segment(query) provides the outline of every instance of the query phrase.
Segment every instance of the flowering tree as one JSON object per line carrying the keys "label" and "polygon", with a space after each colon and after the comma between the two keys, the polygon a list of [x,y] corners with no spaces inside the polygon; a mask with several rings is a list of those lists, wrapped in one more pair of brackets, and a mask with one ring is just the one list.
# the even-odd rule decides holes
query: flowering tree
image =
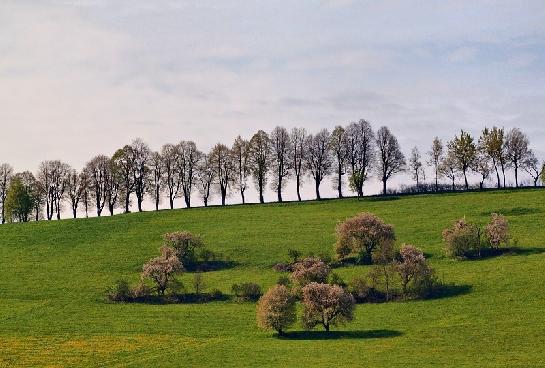
{"label": "flowering tree", "polygon": [[373,250],[378,247],[381,243],[392,242],[395,240],[395,236],[393,226],[385,223],[379,218],[373,214],[364,212],[354,217],[348,219],[337,225],[336,231],[337,237],[337,241],[335,246],[338,257],[342,259],[353,253],[357,253],[359,257],[360,262],[365,263],[370,263]]}
{"label": "flowering tree", "polygon": [[257,322],[258,326],[266,330],[276,330],[281,337],[284,331],[296,322],[296,312],[295,299],[286,286],[282,285],[275,285],[266,292],[260,299],[257,306]]}
{"label": "flowering tree", "polygon": [[293,265],[293,270],[291,276],[292,281],[299,286],[302,287],[306,285],[311,282],[325,283],[331,270],[329,266],[319,258],[311,257],[307,257]]}
{"label": "flowering tree", "polygon": [[507,244],[509,239],[509,227],[508,220],[503,216],[499,214],[493,213],[491,215],[491,220],[485,228],[485,234],[491,247],[497,249],[502,244]]}
{"label": "flowering tree", "polygon": [[353,313],[355,306],[355,301],[352,295],[339,286],[313,282],[311,282],[302,289],[303,293],[302,301],[304,306],[303,319],[304,328],[311,329],[318,325],[322,325],[326,331],[329,331],[331,325],[347,322],[353,320]]}
{"label": "flowering tree", "polygon": [[409,283],[418,279],[423,279],[430,276],[433,270],[429,266],[422,251],[414,246],[412,245],[403,244],[399,252],[400,254],[400,259],[396,263],[396,269],[401,279],[402,290],[404,295],[406,295]]}
{"label": "flowering tree", "polygon": [[163,295],[174,274],[183,271],[183,266],[178,257],[175,249],[164,245],[161,249],[161,256],[152,259],[144,264],[141,276],[143,278],[150,278],[156,285],[157,291],[159,295]]}

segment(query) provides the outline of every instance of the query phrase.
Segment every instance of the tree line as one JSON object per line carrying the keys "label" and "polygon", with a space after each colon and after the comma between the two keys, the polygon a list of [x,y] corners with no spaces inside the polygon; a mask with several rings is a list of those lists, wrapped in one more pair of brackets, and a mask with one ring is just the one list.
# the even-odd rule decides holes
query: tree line
{"label": "tree line", "polygon": [[438,182],[444,178],[456,190],[456,179],[463,178],[464,188],[469,189],[468,175],[473,172],[479,176],[479,187],[483,188],[486,181],[494,177],[498,188],[506,187],[506,172],[512,168],[517,188],[521,169],[531,176],[535,187],[544,175],[544,166],[529,147],[529,139],[520,129],[514,128],[507,132],[501,127],[485,128],[477,140],[464,130],[445,144],[435,136],[425,161],[417,147],[413,148],[407,161],[395,136],[385,125],[374,131],[370,123],[363,119],[344,126],[336,126],[331,132],[325,128],[312,135],[303,128],[294,128],[290,131],[280,125],[268,133],[260,129],[249,140],[238,136],[230,147],[219,142],[208,152],[201,152],[193,141],[182,141],[177,144],[166,144],[158,151],[153,151],[140,138],[117,150],[112,156],[98,155],[89,160],[82,170],[78,171],[60,160],[48,160],[41,162],[36,173],[27,171],[15,173],[10,164],[0,164],[0,198],[2,223],[56,218],[60,220],[63,207],[69,205],[74,219],[83,207],[86,217],[92,209],[99,217],[106,209],[112,216],[117,207],[128,213],[135,198],[139,212],[146,197],[152,200],[157,211],[163,197],[168,198],[169,208],[174,209],[176,199],[183,198],[186,207],[190,207],[196,193],[207,207],[213,196],[218,194],[224,206],[228,196],[237,193],[242,203],[246,203],[246,192],[252,180],[258,192],[260,203],[264,203],[264,193],[268,185],[276,192],[278,202],[283,202],[283,192],[288,181],[294,180],[298,200],[301,201],[301,186],[307,177],[314,182],[316,199],[321,199],[320,188],[325,178],[332,177],[339,198],[343,197],[346,186],[359,197],[363,196],[365,182],[374,175],[382,182],[382,194],[388,194],[388,181],[396,174],[407,171],[411,174],[417,188],[425,182],[425,165],[433,169],[433,190],[438,191],[445,186]]}

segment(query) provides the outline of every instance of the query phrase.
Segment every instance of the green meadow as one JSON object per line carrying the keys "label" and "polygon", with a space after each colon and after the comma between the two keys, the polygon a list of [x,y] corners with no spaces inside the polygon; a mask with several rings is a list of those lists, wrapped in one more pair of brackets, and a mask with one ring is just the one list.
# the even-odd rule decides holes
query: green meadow
{"label": "green meadow", "polygon": [[[545,189],[520,190],[319,201],[296,203],[232,206],[138,213],[110,217],[5,225],[0,227],[0,366],[46,366],[193,367],[197,366],[360,367],[532,367],[545,365]],[[354,323],[335,327],[329,336],[318,330],[307,332],[299,325],[294,326],[286,337],[280,339],[257,328],[255,321],[255,303],[226,301],[197,304],[164,304],[112,303],[105,300],[104,290],[122,277],[136,283],[144,262],[157,255],[165,232],[188,230],[202,235],[207,247],[233,263],[232,267],[202,274],[208,289],[217,288],[230,295],[233,283],[257,282],[266,290],[281,276],[271,268],[276,262],[288,261],[287,248],[295,248],[306,254],[333,254],[335,223],[363,211],[373,212],[395,226],[398,243],[410,243],[422,248],[442,281],[459,286],[458,291],[432,300],[357,305]],[[481,260],[461,261],[444,258],[440,231],[462,216],[483,226],[493,211],[504,214],[509,220],[513,242],[519,247],[518,251]],[[368,266],[349,266],[335,269],[346,281],[366,273]],[[187,273],[178,277],[191,289],[192,274]]]}

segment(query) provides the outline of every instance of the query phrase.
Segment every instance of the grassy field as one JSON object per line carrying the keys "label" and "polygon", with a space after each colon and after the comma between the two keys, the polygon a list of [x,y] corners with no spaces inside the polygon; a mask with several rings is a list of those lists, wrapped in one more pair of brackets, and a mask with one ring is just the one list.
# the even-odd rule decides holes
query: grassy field
{"label": "grassy field", "polygon": [[[353,199],[286,204],[255,205],[142,213],[100,218],[6,225],[0,227],[0,366],[283,366],[462,367],[545,367],[545,189],[475,193],[414,196],[359,200]],[[435,300],[358,305],[354,323],[338,327],[329,339],[318,331],[306,333],[298,325],[287,338],[279,339],[257,328],[255,322],[255,304],[230,301],[179,305],[111,304],[104,300],[104,289],[122,276],[136,282],[143,262],[157,255],[163,232],[186,230],[202,234],[208,247],[235,262],[235,267],[203,274],[208,286],[229,293],[233,282],[258,282],[265,288],[273,284],[279,275],[270,268],[274,263],[287,260],[287,248],[295,248],[307,253],[333,253],[335,223],[361,211],[372,211],[394,225],[399,242],[413,243],[424,250],[441,278],[466,288],[466,292]],[[475,261],[454,261],[443,257],[440,234],[442,229],[461,216],[484,225],[491,212],[502,212],[510,221],[512,235],[522,249],[518,253]],[[364,266],[339,268],[335,271],[347,280],[366,271]],[[186,274],[181,277],[188,285],[192,275]]]}

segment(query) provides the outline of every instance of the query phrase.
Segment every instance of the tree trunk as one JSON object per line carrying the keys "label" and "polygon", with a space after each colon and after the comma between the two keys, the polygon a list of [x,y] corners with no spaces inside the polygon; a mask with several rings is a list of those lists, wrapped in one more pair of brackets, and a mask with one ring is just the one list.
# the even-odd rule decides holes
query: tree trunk
{"label": "tree trunk", "polygon": [[172,210],[174,207],[174,202],[173,195],[171,194],[169,194],[169,199],[170,209]]}
{"label": "tree trunk", "polygon": [[382,180],[383,184],[383,195],[386,195],[387,191],[387,178],[383,176]]}
{"label": "tree trunk", "polygon": [[73,218],[76,219],[77,217],[77,207],[73,207]]}
{"label": "tree trunk", "polygon": [[465,189],[468,190],[469,188],[467,177],[467,175],[466,170],[463,170],[465,185]]}
{"label": "tree trunk", "polygon": [[242,202],[242,204],[245,204],[245,198],[244,191],[242,188],[240,191]]}
{"label": "tree trunk", "polygon": [[315,179],[315,184],[316,198],[317,200],[321,200],[320,191],[319,189],[320,185],[320,181],[317,179]]}
{"label": "tree trunk", "polygon": [[296,187],[298,199],[298,201],[301,201],[300,188],[300,176],[298,175],[296,175]]}
{"label": "tree trunk", "polygon": [[280,175],[278,178],[277,194],[278,202],[282,202],[283,201],[282,196],[282,178]]}
{"label": "tree trunk", "polygon": [[342,189],[342,177],[341,168],[339,165],[338,182],[337,186],[338,194],[338,198],[343,198]]}
{"label": "tree trunk", "polygon": [[516,164],[514,165],[515,179],[516,186],[518,189],[518,165]]}

